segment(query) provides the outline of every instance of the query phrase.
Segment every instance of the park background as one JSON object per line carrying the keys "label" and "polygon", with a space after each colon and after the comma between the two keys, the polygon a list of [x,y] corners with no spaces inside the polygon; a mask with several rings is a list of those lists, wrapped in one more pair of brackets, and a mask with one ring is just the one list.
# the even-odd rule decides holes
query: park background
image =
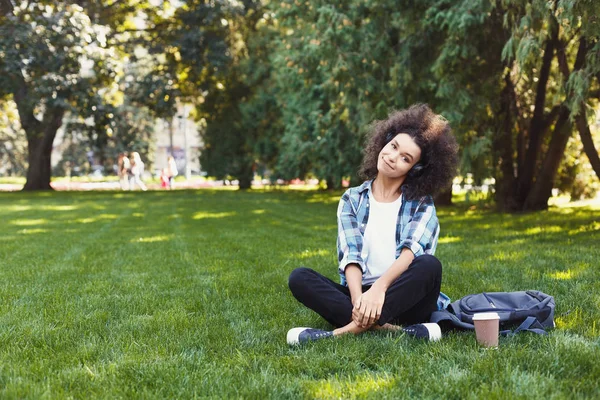
{"label": "park background", "polygon": [[[0,395],[11,398],[118,397],[429,397],[505,397],[596,398],[600,396],[599,288],[600,90],[600,1],[537,1],[499,0],[349,1],[85,0],[59,1],[0,0],[0,185],[17,191],[0,194]],[[437,255],[444,264],[443,291],[455,299],[474,292],[537,289],[557,297],[557,329],[545,338],[524,335],[503,340],[497,352],[478,349],[471,334],[452,333],[437,344],[415,342],[401,335],[375,334],[289,349],[284,340],[286,329],[299,325],[327,328],[327,324],[297,304],[285,287],[290,270],[304,264],[335,279],[335,209],[344,186],[358,184],[357,167],[370,122],[422,101],[449,120],[460,145],[460,168],[453,185],[436,199],[442,230]],[[117,154],[136,151],[143,156],[151,189],[169,154],[175,155],[181,170],[175,186],[187,190],[135,192],[71,190],[81,188],[114,188]]]}

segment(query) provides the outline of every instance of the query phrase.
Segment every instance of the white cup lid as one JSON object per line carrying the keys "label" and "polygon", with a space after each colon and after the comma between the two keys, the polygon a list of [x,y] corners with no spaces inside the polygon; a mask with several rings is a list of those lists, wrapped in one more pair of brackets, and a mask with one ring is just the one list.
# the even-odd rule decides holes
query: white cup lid
{"label": "white cup lid", "polygon": [[484,313],[478,313],[473,316],[473,319],[474,321],[479,320],[477,321],[484,320],[493,320],[498,319],[500,318],[497,312],[486,312]]}

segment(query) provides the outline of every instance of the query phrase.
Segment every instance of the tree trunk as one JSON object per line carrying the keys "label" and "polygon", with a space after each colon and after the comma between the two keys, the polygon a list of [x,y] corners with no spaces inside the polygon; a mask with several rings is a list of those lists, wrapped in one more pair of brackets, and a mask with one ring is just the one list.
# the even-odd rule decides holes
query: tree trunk
{"label": "tree trunk", "polygon": [[572,126],[569,122],[569,118],[570,112],[567,107],[563,106],[560,112],[559,117],[556,123],[549,147],[541,168],[523,206],[523,211],[531,211],[544,210],[548,208],[548,200],[551,196],[552,189],[557,171],[561,160],[564,155],[568,140],[572,132]]}
{"label": "tree trunk", "polygon": [[505,78],[505,85],[500,96],[500,109],[498,115],[502,116],[503,119],[493,140],[493,152],[495,156],[496,172],[495,178],[497,183],[495,196],[497,206],[500,211],[512,211],[515,207],[514,191],[515,181],[513,162],[513,121],[511,108],[512,100],[512,96],[514,96],[514,86],[510,77],[510,73],[506,73]]}
{"label": "tree trunk", "polygon": [[251,185],[252,179],[251,179],[246,176],[243,176],[238,179],[239,183],[239,189],[242,190],[247,190],[251,188]]}
{"label": "tree trunk", "polygon": [[42,190],[53,190],[50,185],[51,171],[51,161],[50,152],[44,152],[43,139],[33,139],[28,141],[28,158],[29,166],[27,172],[27,180],[23,190],[27,191]]}
{"label": "tree trunk", "polygon": [[47,110],[42,124],[35,120],[36,123],[28,123],[23,126],[29,127],[26,130],[28,141],[28,158],[29,166],[27,172],[27,180],[23,190],[27,191],[42,190],[53,190],[50,184],[51,176],[51,157],[52,147],[57,131],[62,124],[62,118],[64,114],[64,110],[60,108],[53,108]]}
{"label": "tree trunk", "polygon": [[600,158],[594,144],[585,114],[585,107],[575,119],[576,125],[580,135],[581,140],[583,144],[584,150],[591,164],[591,165],[597,176],[600,180]]}
{"label": "tree trunk", "polygon": [[241,165],[246,165],[248,166],[235,176],[238,178],[238,185],[240,190],[246,190],[251,189],[251,185],[254,175],[254,168],[253,170],[254,162],[250,159],[246,159],[246,162]]}
{"label": "tree trunk", "polygon": [[339,188],[341,185],[341,183],[340,183],[336,185],[335,180],[332,176],[327,176],[326,179],[327,190],[333,190]]}
{"label": "tree trunk", "polygon": [[518,175],[516,191],[516,196],[518,204],[523,204],[528,196],[532,185],[538,163],[538,156],[547,127],[545,121],[544,109],[546,104],[547,85],[554,56],[554,50],[558,41],[558,28],[557,24],[551,24],[551,37],[547,40],[545,48],[536,89],[536,94],[533,113],[530,123],[528,145],[524,157],[524,163],[518,165]]}
{"label": "tree trunk", "polygon": [[11,0],[0,0],[0,15],[3,16],[10,14],[12,14],[13,10],[13,6]]}

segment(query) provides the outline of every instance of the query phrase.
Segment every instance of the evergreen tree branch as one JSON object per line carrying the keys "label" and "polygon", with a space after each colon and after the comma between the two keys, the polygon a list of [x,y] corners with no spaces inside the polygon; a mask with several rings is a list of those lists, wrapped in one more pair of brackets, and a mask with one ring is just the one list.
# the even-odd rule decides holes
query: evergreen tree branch
{"label": "evergreen tree branch", "polygon": [[[585,104],[581,104],[581,110],[575,117],[575,124],[579,133],[586,154],[591,164],[593,169],[600,180],[600,158],[594,144],[590,129],[587,121]],[[578,70],[582,68],[585,62],[585,58],[587,53],[587,42],[585,38],[581,38],[580,41],[578,51],[574,65],[574,70]],[[565,53],[563,48],[558,54],[559,67],[565,79],[568,80],[569,76],[569,71]]]}

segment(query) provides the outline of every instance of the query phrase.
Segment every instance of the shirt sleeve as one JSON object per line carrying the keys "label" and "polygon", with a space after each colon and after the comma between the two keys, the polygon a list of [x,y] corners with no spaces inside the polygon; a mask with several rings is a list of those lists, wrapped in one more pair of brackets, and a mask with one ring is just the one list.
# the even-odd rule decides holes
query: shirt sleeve
{"label": "shirt sleeve", "polygon": [[408,248],[413,252],[416,257],[426,254],[434,254],[437,243],[437,239],[439,234],[439,224],[433,200],[431,196],[425,196],[420,201],[409,222],[402,230],[401,241],[399,245],[400,248]]}
{"label": "shirt sleeve", "polygon": [[360,230],[356,212],[350,198],[350,192],[349,190],[344,193],[339,203],[337,212],[338,228],[338,233],[337,244],[339,268],[339,274],[344,275],[347,264],[355,263],[359,265],[363,273],[366,271],[365,264],[361,256],[363,245],[363,236]]}

